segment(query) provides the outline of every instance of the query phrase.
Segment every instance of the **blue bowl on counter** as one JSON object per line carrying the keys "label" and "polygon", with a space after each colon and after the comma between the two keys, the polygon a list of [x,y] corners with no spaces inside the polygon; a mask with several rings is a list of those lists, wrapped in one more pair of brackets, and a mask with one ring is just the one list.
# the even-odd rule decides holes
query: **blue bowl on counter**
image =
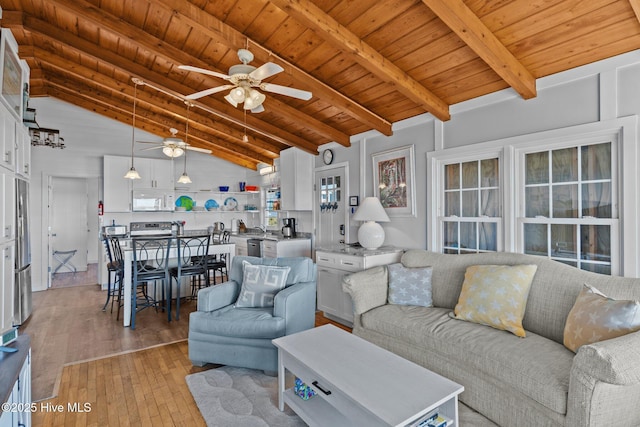
{"label": "blue bowl on counter", "polygon": [[219,191],[222,192],[227,192],[229,190],[229,186],[219,186]]}

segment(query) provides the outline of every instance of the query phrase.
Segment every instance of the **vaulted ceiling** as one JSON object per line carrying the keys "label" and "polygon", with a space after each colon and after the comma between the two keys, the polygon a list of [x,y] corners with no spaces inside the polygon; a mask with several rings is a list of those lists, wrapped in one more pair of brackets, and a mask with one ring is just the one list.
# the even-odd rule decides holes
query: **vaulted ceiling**
{"label": "vaulted ceiling", "polygon": [[1,27],[10,28],[19,44],[19,55],[31,66],[30,97],[51,96],[131,125],[134,94],[133,77],[145,82],[137,87],[136,127],[161,136],[169,136],[169,128],[177,128],[183,138],[187,120],[186,95],[228,83],[219,78],[177,68],[185,64],[227,74],[230,66],[238,64],[237,49],[247,48],[255,55],[255,67],[271,61],[285,68],[267,82],[313,92],[309,102],[265,91],[264,112],[252,114],[228,104],[222,92],[195,100],[189,112],[189,144],[213,150],[213,155],[254,170],[259,162],[269,163],[291,145],[316,154],[319,145],[334,141],[348,147],[350,136],[373,129],[390,136],[392,123],[427,112],[444,121],[450,118],[448,106],[509,87],[526,99],[537,96],[535,79],[640,48],[640,0],[191,0],[0,0],[2,11]]}

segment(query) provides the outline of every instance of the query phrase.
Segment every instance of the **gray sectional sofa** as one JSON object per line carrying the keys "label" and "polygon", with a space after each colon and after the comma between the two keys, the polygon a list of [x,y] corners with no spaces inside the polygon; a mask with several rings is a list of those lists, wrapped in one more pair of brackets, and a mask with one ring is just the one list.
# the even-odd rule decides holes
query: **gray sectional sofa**
{"label": "gray sectional sofa", "polygon": [[[343,288],[353,299],[355,315],[353,333],[463,385],[465,389],[459,400],[500,426],[640,426],[640,331],[581,347],[575,354],[562,344],[566,319],[585,283],[595,287],[609,297],[617,299],[640,300],[640,279],[613,277],[582,271],[545,258],[511,253],[447,255],[420,250],[410,250],[403,255],[401,263],[407,267],[432,267],[433,307],[387,304],[388,270],[384,265],[350,275],[344,279]],[[538,266],[530,289],[523,322],[527,337],[520,338],[508,332],[487,326],[455,319],[450,316],[458,300],[467,266],[484,264],[503,265],[534,264]]]}

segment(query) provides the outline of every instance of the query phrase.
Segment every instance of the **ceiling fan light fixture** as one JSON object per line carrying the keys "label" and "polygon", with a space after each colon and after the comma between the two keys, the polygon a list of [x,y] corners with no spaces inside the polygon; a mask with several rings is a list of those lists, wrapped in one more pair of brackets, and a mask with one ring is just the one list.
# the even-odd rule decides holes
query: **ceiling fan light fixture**
{"label": "ceiling fan light fixture", "polygon": [[229,96],[233,101],[237,103],[241,103],[245,101],[246,96],[245,89],[242,87],[236,87],[230,90]]}
{"label": "ceiling fan light fixture", "polygon": [[238,105],[238,103],[232,99],[231,95],[229,94],[225,96],[224,99],[228,102],[234,107],[237,107]]}
{"label": "ceiling fan light fixture", "polygon": [[184,150],[182,148],[178,147],[165,146],[162,150],[165,155],[172,158],[175,158],[179,157],[184,154]]}
{"label": "ceiling fan light fixture", "polygon": [[259,106],[263,103],[267,96],[254,89],[250,89],[249,96],[245,99],[244,106],[244,110],[251,110]]}

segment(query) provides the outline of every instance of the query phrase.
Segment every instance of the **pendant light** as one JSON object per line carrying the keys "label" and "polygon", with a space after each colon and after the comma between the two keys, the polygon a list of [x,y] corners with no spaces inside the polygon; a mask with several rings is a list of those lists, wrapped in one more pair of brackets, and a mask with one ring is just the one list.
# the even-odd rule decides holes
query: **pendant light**
{"label": "pendant light", "polygon": [[137,179],[141,179],[140,175],[136,170],[134,166],[134,154],[135,132],[136,104],[137,94],[137,86],[143,82],[136,78],[131,79],[134,83],[134,95],[133,108],[132,129],[131,152],[131,167],[128,172],[124,176],[124,178],[132,180]]}
{"label": "pendant light", "polygon": [[187,151],[186,146],[188,146],[188,138],[189,116],[189,112],[190,104],[188,101],[186,102],[187,106],[186,122],[185,135],[185,140],[184,161],[184,165],[183,174],[178,178],[178,183],[184,184],[189,184],[193,182],[187,174],[186,169],[187,155]]}

